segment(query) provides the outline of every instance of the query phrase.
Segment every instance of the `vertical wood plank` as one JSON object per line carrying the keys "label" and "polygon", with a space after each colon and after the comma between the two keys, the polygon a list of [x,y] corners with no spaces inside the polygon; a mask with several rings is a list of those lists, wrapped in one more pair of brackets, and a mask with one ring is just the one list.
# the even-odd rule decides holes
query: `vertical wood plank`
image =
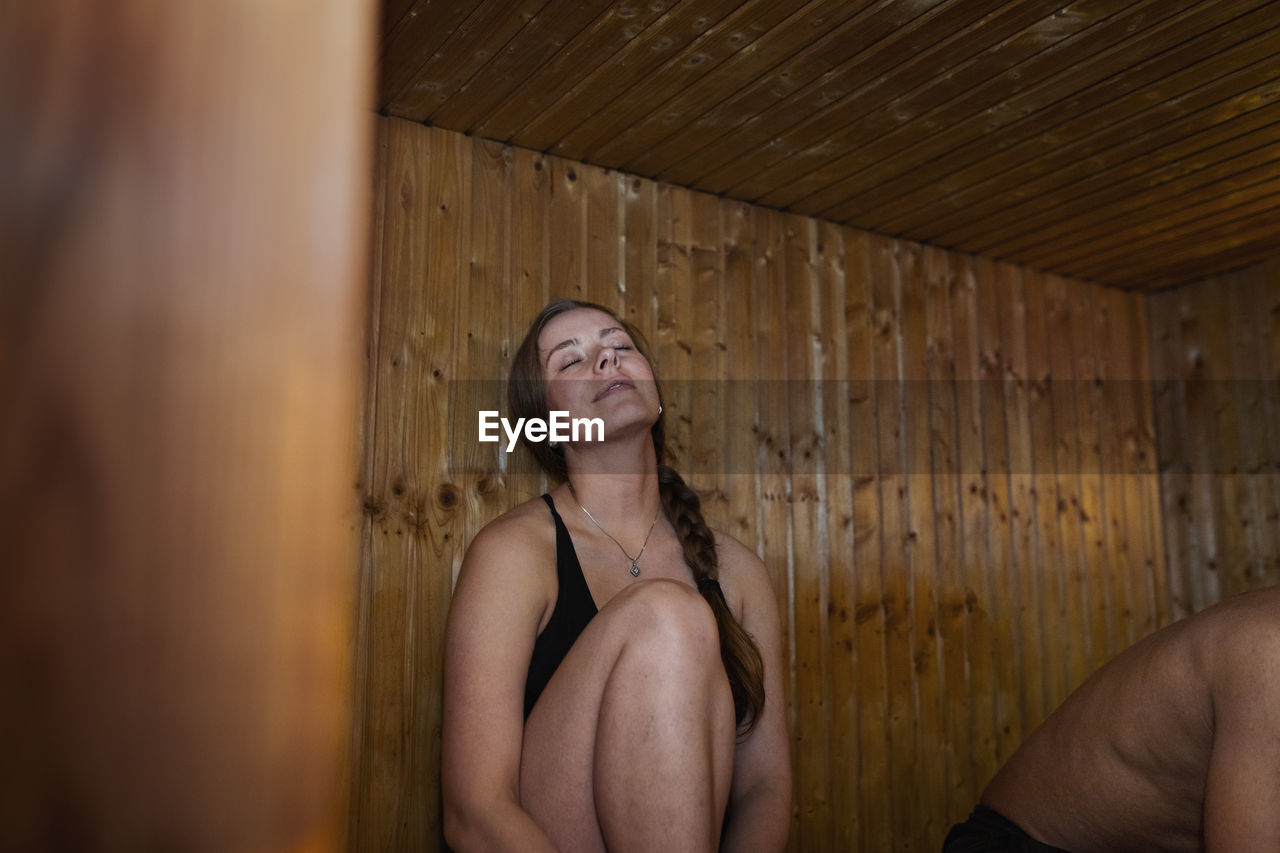
{"label": "vertical wood plank", "polygon": [[[1026,370],[1029,382],[1028,411],[1034,487],[1035,543],[1034,558],[1040,572],[1042,601],[1045,703],[1046,713],[1064,700],[1073,686],[1068,668],[1068,650],[1075,631],[1067,610],[1067,586],[1069,582],[1060,535],[1056,465],[1055,420],[1053,408],[1052,369],[1048,332],[1049,308],[1045,275],[1028,271],[1025,275]],[[1028,719],[1029,726],[1040,721]]]}
{"label": "vertical wood plank", "polygon": [[962,561],[969,593],[967,601],[971,698],[969,743],[973,802],[1000,765],[1000,756],[996,733],[997,705],[993,627],[994,617],[988,570],[990,559],[988,548],[987,463],[983,437],[982,372],[977,299],[977,271],[972,257],[953,256],[954,281],[952,299],[957,385],[957,443],[963,476],[961,485]]}
{"label": "vertical wood plank", "polygon": [[917,243],[900,244],[901,277],[902,357],[904,456],[907,511],[907,548],[909,577],[911,640],[915,702],[914,720],[917,769],[911,792],[918,810],[910,843],[913,849],[928,849],[945,835],[946,788],[943,782],[947,770],[943,748],[943,689],[938,632],[937,530],[934,526],[934,482],[931,436],[930,377],[932,353],[928,337],[924,248]]}
{"label": "vertical wood plank", "polygon": [[1214,409],[1210,426],[1214,441],[1215,471],[1218,475],[1222,530],[1222,561],[1218,569],[1224,597],[1248,590],[1252,573],[1250,558],[1253,547],[1253,509],[1248,479],[1243,470],[1240,432],[1245,406],[1240,394],[1244,385],[1232,371],[1232,356],[1240,331],[1233,323],[1229,294],[1232,289],[1230,276],[1218,279],[1217,293],[1210,298],[1205,288],[1198,295],[1203,319],[1205,371],[1204,380]]}
{"label": "vertical wood plank", "polygon": [[828,680],[830,725],[827,745],[831,774],[829,831],[825,840],[829,850],[856,849],[857,809],[862,805],[857,777],[860,748],[857,737],[855,627],[857,606],[854,567],[855,539],[848,369],[849,349],[844,307],[847,302],[844,237],[841,227],[828,223],[818,223],[817,265],[819,296],[814,302],[820,308],[818,325],[821,343],[821,427],[824,471],[819,473],[820,498],[825,514],[826,555],[818,568],[826,578],[830,663]]}
{"label": "vertical wood plank", "polygon": [[658,286],[656,237],[657,221],[657,186],[654,182],[634,177],[626,177],[622,191],[623,199],[624,242],[623,261],[623,316],[643,333],[651,345],[655,343],[657,287]]}
{"label": "vertical wood plank", "polygon": [[1265,343],[1255,320],[1257,295],[1261,292],[1260,269],[1254,268],[1230,275],[1220,296],[1229,336],[1224,342],[1227,350],[1217,383],[1227,392],[1223,396],[1230,401],[1230,417],[1225,419],[1227,429],[1218,438],[1232,448],[1232,467],[1236,473],[1235,495],[1238,509],[1235,517],[1227,522],[1240,530],[1243,550],[1232,570],[1237,579],[1235,590],[1242,591],[1257,588],[1265,574],[1263,555],[1276,552],[1276,525],[1265,523],[1266,516],[1275,514],[1275,506],[1269,506],[1270,493],[1259,476],[1264,466],[1263,456],[1270,439],[1280,438],[1269,434],[1268,425],[1275,422],[1273,402],[1263,391],[1260,381],[1267,367],[1269,353],[1263,354]]}
{"label": "vertical wood plank", "polygon": [[941,652],[942,709],[939,782],[944,789],[943,808],[944,826],[964,819],[976,800],[975,784],[961,758],[967,758],[967,739],[971,728],[966,627],[967,594],[961,557],[963,549],[959,502],[962,467],[958,451],[956,429],[956,375],[951,306],[951,293],[955,278],[945,251],[929,246],[924,247],[925,306],[929,353],[927,373],[931,455],[932,526],[937,554],[938,641]]}
{"label": "vertical wood plank", "polygon": [[740,203],[726,205],[722,219],[724,269],[721,292],[725,313],[725,346],[721,386],[725,395],[726,429],[722,465],[727,514],[724,520],[726,531],[764,557],[758,541],[754,463],[756,456],[756,423],[755,354],[757,343],[759,312],[753,280],[755,265],[754,218],[750,206]]}
{"label": "vertical wood plank", "polygon": [[1144,636],[1172,621],[1168,584],[1169,576],[1160,526],[1161,520],[1160,487],[1158,472],[1151,358],[1146,313],[1139,294],[1125,294],[1120,303],[1124,309],[1116,314],[1128,322],[1115,324],[1129,342],[1133,427],[1132,441],[1126,443],[1126,469],[1137,471],[1137,502],[1139,523],[1135,526],[1133,514],[1126,517],[1133,537],[1141,531],[1141,550],[1140,569],[1145,576],[1149,610],[1145,621],[1138,629],[1139,635]]}
{"label": "vertical wood plank", "polygon": [[1089,671],[1099,668],[1116,650],[1111,619],[1114,589],[1108,579],[1113,575],[1106,564],[1105,518],[1106,510],[1100,479],[1099,428],[1100,408],[1094,355],[1097,320],[1093,304],[1096,285],[1080,285],[1072,288],[1069,303],[1073,360],[1072,389],[1075,397],[1077,437],[1076,442],[1079,471],[1079,514],[1087,590],[1087,627],[1090,639]]}
{"label": "vertical wood plank", "polygon": [[1152,359],[1151,398],[1157,430],[1156,461],[1163,523],[1160,532],[1167,565],[1170,617],[1177,620],[1193,612],[1195,599],[1191,574],[1197,551],[1192,494],[1195,481],[1190,472],[1189,430],[1186,401],[1187,388],[1182,368],[1182,324],[1178,300],[1173,293],[1148,296],[1144,307],[1153,317],[1149,350]]}
{"label": "vertical wood plank", "polygon": [[915,700],[911,643],[907,487],[904,467],[903,385],[899,368],[901,353],[901,271],[898,242],[875,236],[871,242],[872,279],[871,286],[873,329],[873,368],[877,391],[877,420],[881,471],[879,479],[882,544],[881,560],[884,594],[888,687],[886,732],[889,761],[889,801],[887,812],[891,839],[910,838],[914,832],[915,806],[912,795],[918,759],[914,734]]}
{"label": "vertical wood plank", "polygon": [[1121,332],[1128,328],[1121,291],[1099,287],[1094,293],[1095,307],[1100,322],[1094,338],[1101,343],[1094,367],[1100,394],[1099,453],[1102,486],[1106,509],[1106,560],[1113,592],[1112,603],[1113,647],[1111,654],[1128,647],[1139,637],[1136,625],[1143,623],[1148,600],[1142,562],[1143,548],[1136,488],[1140,474],[1126,470],[1124,443],[1136,444],[1137,416],[1133,408],[1132,379],[1128,376],[1133,344]]}
{"label": "vertical wood plank", "polygon": [[828,593],[825,573],[827,546],[821,500],[823,488],[822,452],[822,400],[816,380],[821,371],[820,298],[818,278],[814,263],[817,239],[816,221],[789,215],[782,219],[784,229],[784,273],[786,284],[787,365],[786,394],[791,451],[791,517],[793,562],[791,588],[793,619],[796,722],[792,735],[800,784],[797,790],[801,812],[799,848],[815,849],[828,845],[831,810],[829,751],[829,654]]}
{"label": "vertical wood plank", "polygon": [[[403,643],[402,686],[411,695],[408,738],[410,777],[416,796],[403,802],[401,817],[411,847],[438,845],[443,834],[442,816],[434,792],[439,790],[442,671],[436,663],[443,657],[444,621],[436,615],[446,611],[459,561],[467,543],[463,539],[466,509],[461,488],[448,460],[449,436],[456,421],[448,396],[461,377],[459,283],[468,279],[471,214],[472,145],[468,139],[438,130],[432,143],[427,174],[427,211],[432,218],[424,261],[439,283],[427,288],[421,328],[407,330],[424,340],[425,382],[407,389],[405,396],[418,405],[408,416],[407,445],[397,448],[396,464],[407,475],[398,529],[403,530],[408,587],[405,604],[410,612]],[[415,809],[416,801],[432,804],[424,815]],[[411,481],[427,486],[425,493],[413,489]],[[392,483],[392,497],[401,497]]]}
{"label": "vertical wood plank", "polygon": [[1280,395],[1275,381],[1276,371],[1273,352],[1272,325],[1280,322],[1280,305],[1268,305],[1268,265],[1261,264],[1237,274],[1240,282],[1235,298],[1235,313],[1247,331],[1248,351],[1238,352],[1241,375],[1249,384],[1252,411],[1246,417],[1253,419],[1252,436],[1244,440],[1248,450],[1247,469],[1256,494],[1257,538],[1254,586],[1276,584],[1280,579],[1280,509],[1280,492],[1275,491],[1280,482],[1272,473],[1280,468]]}
{"label": "vertical wood plank", "polygon": [[[509,293],[504,295],[510,332],[510,345],[503,364],[504,379],[509,374],[511,362],[530,325],[541,309],[550,299],[551,256],[550,165],[541,155],[521,149],[513,149],[511,171],[511,241],[508,248],[511,285]],[[530,452],[518,447],[509,455],[503,446],[501,457],[505,466],[510,505],[535,497],[546,490],[547,479]],[[499,411],[509,415],[505,387]]]}
{"label": "vertical wood plank", "polygon": [[1092,658],[1091,634],[1084,627],[1088,625],[1087,570],[1080,517],[1079,476],[1079,429],[1076,407],[1074,354],[1072,346],[1069,283],[1058,276],[1048,276],[1045,281],[1048,341],[1051,370],[1051,403],[1053,415],[1054,455],[1058,534],[1065,573],[1067,642],[1068,690],[1078,686],[1090,672],[1089,663]]}
{"label": "vertical wood plank", "polygon": [[678,468],[688,457],[692,419],[692,347],[685,333],[688,324],[692,276],[689,252],[692,210],[692,194],[686,190],[662,184],[658,191],[657,275],[658,279],[657,332],[655,346],[659,368],[664,379],[664,409],[669,462]]}
{"label": "vertical wood plank", "polygon": [[1021,672],[1025,731],[1036,725],[1049,713],[1045,676],[1045,652],[1044,585],[1040,582],[1045,567],[1035,557],[1036,510],[1027,341],[1027,318],[1024,275],[1022,269],[1001,263],[995,270],[995,300],[999,313],[1006,425],[1008,438],[1011,550],[1012,564],[1016,571],[1016,629],[1020,639],[1022,667]]}
{"label": "vertical wood plank", "polygon": [[[447,454],[456,411],[449,398],[461,377],[459,283],[468,279],[471,214],[472,145],[468,139],[439,131],[432,142],[427,173],[427,211],[430,217],[430,235],[425,247],[425,265],[438,277],[436,285],[427,288],[421,327],[406,330],[424,340],[424,382],[407,388],[404,396],[417,405],[407,418],[406,444],[396,448],[395,464],[404,474],[405,492],[402,497],[391,484],[392,498],[403,497],[397,531],[403,530],[408,584],[405,606],[410,610],[402,654],[401,684],[410,696],[407,745],[411,755],[409,770],[416,796],[403,802],[401,817],[411,847],[438,844],[444,831],[439,806],[426,798],[439,789],[442,673],[436,662],[443,657],[444,622],[435,615],[446,611],[456,570],[467,543],[463,540],[466,506]],[[418,796],[434,805],[423,815],[413,810]],[[424,492],[413,489],[413,482],[426,487]]]}
{"label": "vertical wood plank", "polygon": [[452,579],[455,583],[466,546],[488,521],[500,515],[505,506],[504,445],[478,442],[478,413],[483,410],[505,412],[505,369],[509,364],[510,336],[508,314],[488,310],[513,289],[508,248],[512,242],[512,159],[510,149],[493,141],[469,140],[471,168],[469,195],[463,201],[465,215],[470,215],[466,247],[467,273],[457,279],[457,365],[451,388],[448,462],[465,503],[459,543],[453,550]]}
{"label": "vertical wood plank", "polygon": [[888,672],[885,624],[887,614],[882,563],[882,532],[880,526],[880,460],[877,412],[880,388],[875,379],[874,347],[876,338],[872,291],[874,274],[872,236],[848,229],[844,232],[847,275],[845,313],[847,327],[851,456],[853,475],[853,509],[855,593],[855,623],[859,757],[859,801],[857,835],[864,851],[888,849],[892,836],[887,814],[889,795],[889,757],[886,730],[888,714]]}
{"label": "vertical wood plank", "polygon": [[727,513],[723,488],[723,432],[727,428],[722,384],[725,343],[724,301],[721,297],[722,279],[722,238],[720,228],[720,200],[703,193],[691,193],[689,243],[690,278],[683,339],[690,347],[690,425],[688,451],[683,462],[696,477],[705,515],[718,526]]}
{"label": "vertical wood plank", "polygon": [[394,808],[398,798],[398,773],[386,751],[386,741],[402,729],[403,695],[387,687],[396,683],[402,661],[399,643],[406,627],[405,580],[394,526],[394,509],[386,499],[396,475],[391,469],[392,443],[403,445],[405,372],[412,372],[417,381],[425,371],[416,345],[412,364],[405,361],[403,354],[406,342],[417,344],[406,332],[406,325],[413,326],[413,299],[403,286],[396,286],[400,277],[413,275],[423,262],[416,251],[428,233],[424,151],[413,144],[415,139],[403,122],[386,123],[386,176],[397,202],[398,227],[385,230],[383,252],[384,283],[379,288],[378,349],[376,353],[376,408],[371,420],[375,430],[368,452],[372,468],[365,505],[374,526],[362,569],[362,607],[369,615],[367,662],[360,686],[366,691],[363,719],[358,720],[362,733],[352,815],[355,850],[394,842],[376,816],[380,809]]}
{"label": "vertical wood plank", "polygon": [[[1262,281],[1257,299],[1260,304],[1257,313],[1263,338],[1270,342],[1269,366],[1263,373],[1261,380],[1264,391],[1271,403],[1273,434],[1280,433],[1280,258],[1274,258],[1260,265]],[[1265,478],[1276,505],[1280,505],[1280,447],[1275,442],[1271,442],[1265,455]],[[1267,583],[1280,583],[1280,544],[1276,550],[1264,558]],[[1269,509],[1266,522],[1276,528],[1280,528],[1280,514],[1273,518]]]}
{"label": "vertical wood plank", "polygon": [[988,562],[986,567],[990,581],[990,605],[993,621],[994,653],[996,657],[996,745],[1000,762],[1007,759],[1021,742],[1024,730],[1023,695],[1019,683],[1024,667],[1020,637],[1014,626],[1018,624],[1020,605],[1017,570],[1013,560],[1009,468],[1009,441],[1007,433],[1004,386],[1004,367],[997,285],[998,276],[996,264],[979,257],[976,261],[979,285],[976,291],[977,326],[981,357],[980,392],[986,478]]}
{"label": "vertical wood plank", "polygon": [[577,171],[585,196],[585,299],[622,313],[625,305],[621,273],[624,260],[621,253],[621,237],[625,234],[620,201],[620,182],[626,178],[618,172],[593,166],[579,166]]}
{"label": "vertical wood plank", "polygon": [[[1189,564],[1193,612],[1198,611],[1221,599],[1230,582],[1222,576],[1226,553],[1226,538],[1221,471],[1215,439],[1218,407],[1217,390],[1213,380],[1214,354],[1207,345],[1205,321],[1211,319],[1212,305],[1206,306],[1202,287],[1189,289],[1181,298],[1179,306],[1183,351],[1178,355],[1186,381],[1186,407],[1188,422],[1189,467],[1193,477],[1192,508],[1198,549],[1196,559]],[[1209,286],[1217,291],[1217,280],[1210,280]]]}
{"label": "vertical wood plank", "polygon": [[[761,339],[755,353],[755,374],[757,378],[756,467],[759,547],[766,556],[765,562],[780,609],[782,637],[787,649],[785,687],[788,697],[788,727],[793,739],[797,730],[798,693],[795,678],[795,614],[792,587],[794,560],[791,535],[790,429],[787,408],[787,381],[789,377],[787,331],[784,327]],[[755,303],[765,317],[786,317],[786,217],[775,211],[754,209],[757,256],[752,283]],[[792,758],[795,798],[790,833],[790,849],[799,849],[800,827],[805,819],[803,767],[793,743]]]}
{"label": "vertical wood plank", "polygon": [[585,174],[590,172],[591,167],[561,158],[551,157],[545,160],[550,167],[549,227],[546,231],[549,242],[549,298],[589,299],[587,280],[588,215],[587,192],[583,187]]}

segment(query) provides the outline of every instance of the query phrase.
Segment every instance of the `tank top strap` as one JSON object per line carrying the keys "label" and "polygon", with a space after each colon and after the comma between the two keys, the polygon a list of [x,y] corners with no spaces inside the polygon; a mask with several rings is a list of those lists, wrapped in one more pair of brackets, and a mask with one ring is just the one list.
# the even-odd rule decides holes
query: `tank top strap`
{"label": "tank top strap", "polygon": [[[553,517],[556,531],[557,551],[556,556],[557,574],[560,585],[571,589],[573,598],[580,599],[582,592],[587,590],[585,579],[571,536],[549,493],[544,493],[542,497],[547,504]],[[563,598],[564,589],[560,592]],[[588,600],[591,595],[587,592]]]}
{"label": "tank top strap", "polygon": [[564,526],[563,521],[558,513],[553,500],[549,494],[550,493],[544,493],[540,496],[547,504],[554,519],[558,529]]}

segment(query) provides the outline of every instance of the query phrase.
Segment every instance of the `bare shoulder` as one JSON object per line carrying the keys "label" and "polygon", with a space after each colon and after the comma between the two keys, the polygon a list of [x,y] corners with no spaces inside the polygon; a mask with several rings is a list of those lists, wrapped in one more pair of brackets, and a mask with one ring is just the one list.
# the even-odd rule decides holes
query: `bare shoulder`
{"label": "bare shoulder", "polygon": [[758,579],[767,580],[764,563],[756,553],[734,537],[720,530],[713,529],[722,578],[740,582],[747,582]]}
{"label": "bare shoulder", "polygon": [[1198,613],[1188,619],[1188,627],[1197,645],[1211,658],[1215,656],[1237,657],[1253,649],[1261,650],[1266,649],[1275,650],[1280,642],[1280,587],[1273,587],[1236,595]]}
{"label": "bare shoulder", "polygon": [[722,531],[713,529],[719,562],[722,586],[735,613],[741,614],[744,608],[749,610],[764,606],[777,608],[772,585],[763,561],[756,553],[734,537]]}
{"label": "bare shoulder", "polygon": [[535,570],[539,567],[554,567],[555,529],[545,503],[538,497],[519,504],[486,524],[469,543],[459,577],[459,585],[474,575],[498,575],[509,581],[529,581],[544,573]]}
{"label": "bare shoulder", "polygon": [[1219,687],[1227,687],[1234,684],[1254,690],[1263,689],[1280,691],[1280,675],[1274,662],[1280,659],[1280,587],[1272,587],[1237,595],[1199,613],[1189,619],[1189,626],[1197,654]]}
{"label": "bare shoulder", "polygon": [[473,546],[480,542],[485,547],[501,543],[513,537],[522,539],[532,534],[536,535],[540,531],[553,531],[548,508],[540,497],[527,500],[513,507],[484,525],[472,541]]}

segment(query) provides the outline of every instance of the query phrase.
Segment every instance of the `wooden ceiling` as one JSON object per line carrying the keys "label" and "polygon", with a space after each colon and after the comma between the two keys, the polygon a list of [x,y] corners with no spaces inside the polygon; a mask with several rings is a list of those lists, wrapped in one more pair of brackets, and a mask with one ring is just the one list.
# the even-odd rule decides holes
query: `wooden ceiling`
{"label": "wooden ceiling", "polygon": [[384,113],[731,197],[1107,284],[1147,291],[1197,279],[1280,253],[1280,3],[1251,0],[879,0],[384,0],[379,101]]}

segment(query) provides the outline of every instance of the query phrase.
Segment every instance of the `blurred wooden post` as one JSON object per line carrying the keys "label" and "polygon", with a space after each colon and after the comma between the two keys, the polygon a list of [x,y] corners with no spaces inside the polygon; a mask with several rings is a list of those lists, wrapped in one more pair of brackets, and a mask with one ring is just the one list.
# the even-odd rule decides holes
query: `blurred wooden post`
{"label": "blurred wooden post", "polygon": [[335,847],[349,716],[349,662],[354,566],[354,449],[367,231],[371,8],[367,2],[180,3],[122,0],[108,9],[82,0],[6,4],[0,15],[0,504],[0,674],[5,752],[0,790],[0,850],[321,850]]}

